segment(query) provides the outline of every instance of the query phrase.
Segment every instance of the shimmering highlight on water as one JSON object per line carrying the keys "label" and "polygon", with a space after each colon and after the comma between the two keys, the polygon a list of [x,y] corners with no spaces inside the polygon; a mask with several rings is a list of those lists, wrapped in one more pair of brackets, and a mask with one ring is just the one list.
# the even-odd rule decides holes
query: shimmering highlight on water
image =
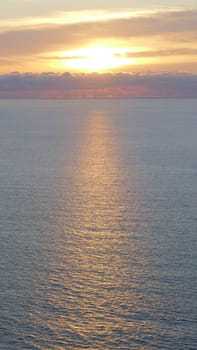
{"label": "shimmering highlight on water", "polygon": [[1,312],[0,349],[6,350],[33,349],[69,350],[82,349],[196,349],[196,290],[196,175],[197,171],[196,152],[197,101],[146,100],[120,101],[0,101],[0,182],[0,214],[1,218],[0,275],[1,281],[0,292]]}

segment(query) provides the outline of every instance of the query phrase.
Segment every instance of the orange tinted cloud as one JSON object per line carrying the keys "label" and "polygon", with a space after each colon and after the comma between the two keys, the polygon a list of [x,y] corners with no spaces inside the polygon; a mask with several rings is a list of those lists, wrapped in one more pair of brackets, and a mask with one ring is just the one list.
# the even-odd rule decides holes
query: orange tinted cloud
{"label": "orange tinted cloud", "polygon": [[[176,70],[196,72],[195,63],[197,59],[197,10],[167,10],[160,11],[138,12],[132,13],[129,11],[119,14],[115,13],[110,16],[108,12],[103,12],[103,16],[96,14],[85,19],[84,15],[73,19],[70,17],[64,20],[63,16],[60,16],[59,23],[57,18],[48,23],[46,19],[39,20],[38,18],[33,22],[23,24],[19,21],[17,27],[9,25],[6,28],[6,22],[0,29],[0,43],[1,63],[0,72],[7,72],[18,70],[22,72],[29,71],[39,72],[53,70],[61,72],[70,68],[73,72],[77,69],[67,67],[69,51],[75,51],[95,45],[104,44],[106,47],[117,48],[117,55],[121,48],[127,53],[123,56],[126,57],[136,58],[128,65],[109,68],[108,71],[123,71],[127,72],[151,70],[157,71],[161,68],[163,70]],[[81,58],[74,55],[73,59],[77,60]]]}
{"label": "orange tinted cloud", "polygon": [[192,40],[197,37],[197,10],[189,11],[171,11],[155,13],[144,16],[129,17],[128,12],[128,18],[116,19],[111,19],[102,21],[102,26],[99,20],[93,22],[55,25],[36,26],[33,28],[21,28],[0,32],[0,41],[1,55],[17,55],[39,53],[57,49],[61,47],[65,49],[75,47],[86,43],[93,40],[104,39],[126,39],[139,37],[146,38],[150,36],[162,36],[167,38],[171,41],[176,39],[177,43],[184,41],[185,42]]}

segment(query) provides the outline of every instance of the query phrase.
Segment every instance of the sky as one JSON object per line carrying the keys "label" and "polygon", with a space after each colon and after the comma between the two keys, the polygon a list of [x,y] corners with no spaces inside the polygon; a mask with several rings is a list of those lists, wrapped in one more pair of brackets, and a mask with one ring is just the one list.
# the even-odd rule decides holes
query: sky
{"label": "sky", "polygon": [[7,0],[1,5],[0,18],[0,97],[47,97],[51,98],[82,97],[196,97],[197,55],[197,0],[164,0],[159,2],[152,0],[100,0],[95,2],[88,0],[67,1],[63,0]]}

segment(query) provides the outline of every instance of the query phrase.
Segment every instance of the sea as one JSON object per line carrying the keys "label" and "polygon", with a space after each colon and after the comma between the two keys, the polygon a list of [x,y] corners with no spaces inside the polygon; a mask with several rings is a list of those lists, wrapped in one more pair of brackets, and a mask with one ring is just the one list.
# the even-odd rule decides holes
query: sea
{"label": "sea", "polygon": [[197,99],[153,99],[111,100],[92,100],[0,100],[0,350],[75,350],[80,349],[117,350],[197,350]]}

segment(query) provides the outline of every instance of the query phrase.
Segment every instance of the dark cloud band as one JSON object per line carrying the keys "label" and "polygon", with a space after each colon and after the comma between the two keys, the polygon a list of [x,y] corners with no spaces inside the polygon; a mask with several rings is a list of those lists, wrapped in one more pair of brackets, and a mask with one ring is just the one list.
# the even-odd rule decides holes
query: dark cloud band
{"label": "dark cloud band", "polygon": [[29,73],[23,74],[15,73],[0,75],[0,98],[26,97],[39,98],[37,97],[56,98],[95,97],[113,97],[117,98],[148,97],[184,97],[197,98],[197,75],[193,74],[172,74],[168,73],[152,74],[143,74],[111,73],[99,74],[95,73],[89,74],[71,74],[67,72],[63,74],[50,73],[35,74]]}

